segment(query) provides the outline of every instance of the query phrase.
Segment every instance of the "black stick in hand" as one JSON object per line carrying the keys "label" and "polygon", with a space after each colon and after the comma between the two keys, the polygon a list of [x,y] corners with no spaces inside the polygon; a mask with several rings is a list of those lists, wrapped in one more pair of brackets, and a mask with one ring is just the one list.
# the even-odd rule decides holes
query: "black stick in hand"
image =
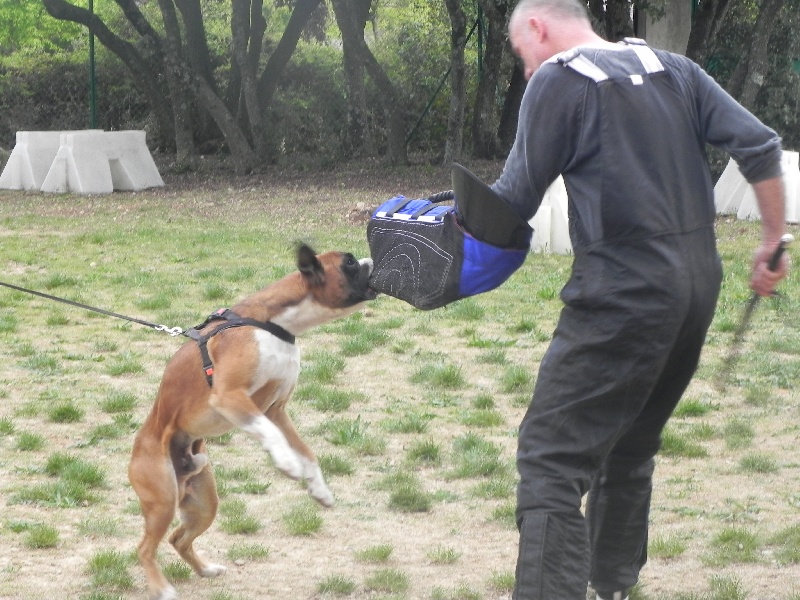
{"label": "black stick in hand", "polygon": [[[755,308],[760,300],[761,296],[754,292],[749,300],[740,323],[735,332],[734,337],[724,364],[721,370],[716,388],[721,392],[725,392],[728,380],[731,376],[737,360],[741,352],[745,334]],[[781,241],[768,262],[768,267],[770,271],[775,271],[783,254],[788,246],[794,241],[794,237],[790,234],[786,234],[779,240]]]}

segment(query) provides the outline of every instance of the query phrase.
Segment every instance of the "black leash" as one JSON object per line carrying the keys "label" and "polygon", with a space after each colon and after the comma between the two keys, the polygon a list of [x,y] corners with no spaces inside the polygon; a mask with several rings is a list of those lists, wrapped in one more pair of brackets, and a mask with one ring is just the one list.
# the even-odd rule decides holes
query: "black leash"
{"label": "black leash", "polygon": [[162,331],[168,333],[172,336],[185,335],[184,330],[179,327],[170,327],[127,316],[59,297],[9,284],[0,281],[0,286],[2,286],[22,292],[63,303],[113,317],[136,323],[153,329],[157,331]]}
{"label": "black leash", "polygon": [[[213,384],[214,367],[207,346],[208,341],[214,336],[226,329],[244,326],[257,327],[270,333],[285,342],[291,344],[295,344],[295,336],[280,326],[270,321],[263,322],[240,316],[231,310],[222,308],[214,312],[202,323],[194,327],[184,330],[179,327],[170,327],[131,317],[55,296],[6,283],[0,281],[0,286],[52,300],[142,325],[156,330],[168,333],[172,336],[183,335],[197,341],[203,364],[203,371],[210,388]],[[213,322],[221,320],[225,322],[206,334],[201,333],[202,329]]]}

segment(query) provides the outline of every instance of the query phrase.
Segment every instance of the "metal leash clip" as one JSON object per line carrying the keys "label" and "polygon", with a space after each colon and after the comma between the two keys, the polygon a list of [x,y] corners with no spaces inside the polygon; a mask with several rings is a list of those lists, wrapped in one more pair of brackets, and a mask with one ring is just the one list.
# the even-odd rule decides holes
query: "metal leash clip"
{"label": "metal leash clip", "polygon": [[154,329],[157,331],[162,331],[168,333],[173,337],[184,334],[184,330],[177,326],[171,328],[164,325],[157,325]]}

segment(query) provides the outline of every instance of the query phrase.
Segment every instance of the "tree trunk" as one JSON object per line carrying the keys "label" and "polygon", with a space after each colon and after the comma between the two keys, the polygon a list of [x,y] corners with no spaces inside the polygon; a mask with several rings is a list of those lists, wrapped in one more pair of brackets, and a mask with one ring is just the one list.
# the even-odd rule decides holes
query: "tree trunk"
{"label": "tree trunk", "polygon": [[744,48],[738,61],[726,85],[726,91],[735,98],[738,98],[741,94],[745,80],[748,74],[748,68],[750,56],[749,53],[749,48]]}
{"label": "tree trunk", "polygon": [[238,173],[246,173],[251,171],[258,161],[256,156],[235,120],[219,96],[202,75],[193,72],[192,67],[181,57],[180,34],[177,17],[171,0],[159,0],[166,32],[165,44],[167,61],[166,72],[170,86],[180,86],[173,95],[173,110],[176,115],[176,143],[185,143],[183,155],[179,144],[176,161],[179,167],[192,168],[196,161],[197,156],[191,135],[191,125],[189,121],[182,133],[190,138],[179,138],[179,119],[186,119],[190,116],[189,107],[190,99],[187,90],[193,91],[201,109],[207,110],[224,135],[234,161],[235,169]]}
{"label": "tree trunk", "polygon": [[237,173],[244,174],[251,172],[255,166],[264,162],[264,157],[256,154],[252,149],[233,115],[218,94],[211,88],[202,76],[192,74],[192,87],[202,107],[206,109],[222,132],[234,160],[234,168]]}
{"label": "tree trunk", "polygon": [[501,63],[506,39],[506,14],[509,6],[502,0],[478,0],[488,20],[483,68],[477,89],[472,126],[473,143],[475,155],[480,158],[495,158],[499,152],[497,132],[496,96]]}
{"label": "tree trunk", "polygon": [[519,62],[515,62],[513,71],[505,97],[498,130],[498,135],[502,152],[506,155],[513,144],[516,134],[520,106],[527,84],[524,74],[524,70]]}
{"label": "tree trunk", "polygon": [[349,3],[345,0],[332,0],[334,10],[343,38],[349,38],[357,52],[367,71],[379,90],[387,123],[387,156],[390,163],[395,164],[407,164],[407,153],[405,141],[405,124],[400,109],[399,96],[393,84],[368,47],[363,34],[363,27],[359,30]]}
{"label": "tree trunk", "polygon": [[169,140],[169,146],[173,144],[174,136],[173,121],[168,100],[159,85],[152,67],[133,45],[114,34],[97,15],[91,13],[87,10],[68,3],[64,0],[42,0],[48,13],[56,19],[74,22],[87,27],[97,38],[102,44],[122,60],[140,84],[140,88],[148,99],[151,109],[155,115],[159,130],[159,135],[165,140]]}
{"label": "tree trunk", "polygon": [[[345,152],[349,155],[370,154],[374,152],[368,132],[367,113],[367,102],[365,84],[365,65],[361,59],[358,44],[349,37],[343,35],[343,60],[346,77],[348,97],[347,101],[348,111],[346,135],[344,142]],[[348,10],[355,22],[355,29],[361,32],[362,37],[373,0],[351,0]],[[340,30],[348,26],[339,22],[343,18],[348,18],[340,12],[336,12],[335,17]]]}
{"label": "tree trunk", "polygon": [[606,3],[605,18],[606,32],[605,36],[607,40],[614,42],[618,41],[626,37],[630,37],[634,35],[633,23],[631,15],[631,0],[608,0]]}
{"label": "tree trunk", "polygon": [[181,67],[182,59],[180,28],[172,0],[159,0],[165,31],[164,45],[165,53],[165,73],[169,89],[173,109],[176,149],[176,165],[178,169],[195,169],[197,162],[197,154],[194,143],[191,115],[191,100],[186,92],[191,83],[187,78]]}
{"label": "tree trunk", "polygon": [[[189,63],[192,67],[194,72],[202,76],[216,93],[218,92],[214,76],[210,50],[207,42],[205,28],[199,0],[174,0],[176,6],[180,12],[185,36],[185,45]],[[193,128],[197,137],[202,140],[218,137],[219,131],[214,127],[214,123],[207,113],[198,107],[194,107],[198,114],[198,118]]]}
{"label": "tree trunk", "polygon": [[593,28],[597,34],[603,37],[607,35],[605,24],[605,0],[588,0],[588,5],[589,13]]}
{"label": "tree trunk", "polygon": [[267,156],[267,145],[264,125],[258,96],[256,72],[249,54],[249,45],[252,41],[253,24],[251,22],[252,8],[250,0],[232,0],[231,30],[234,59],[237,65],[241,80],[241,95],[243,96],[254,147],[256,152],[260,156]]}
{"label": "tree trunk", "polygon": [[740,103],[748,109],[753,110],[758,93],[762,87],[769,69],[769,56],[768,49],[770,36],[777,22],[777,17],[783,7],[784,0],[764,0],[755,25],[749,52],[746,59],[747,67],[740,94],[736,96]]}
{"label": "tree trunk", "polygon": [[703,66],[713,51],[715,39],[722,24],[724,18],[731,4],[731,0],[702,0],[694,16],[686,51],[686,56]]}
{"label": "tree trunk", "polygon": [[[140,11],[136,0],[116,0],[133,29],[143,40],[141,45],[153,62],[147,62],[134,45],[113,34],[100,18],[63,0],[42,0],[49,13],[57,19],[73,21],[89,28],[104,45],[124,62],[149,100],[162,132],[169,132],[176,148],[176,163],[179,168],[193,168],[197,157],[193,135],[197,119],[192,119],[192,109],[206,111],[223,134],[233,157],[237,172],[247,172],[264,159],[256,155],[229,108],[216,91],[209,61],[198,0],[159,0],[165,32],[164,38],[154,29]],[[260,93],[264,81],[268,90],[274,91],[277,78],[288,61],[311,11],[320,4],[321,0],[297,0],[289,25],[258,84],[260,110],[253,111],[263,119],[265,100]],[[255,73],[261,53],[263,36],[266,26],[262,13],[262,0],[242,0],[249,6],[250,16],[242,20],[250,22],[245,27],[245,59],[243,64],[240,55],[234,65],[246,64],[251,74]],[[181,28],[173,1],[181,2],[185,26],[196,40],[195,49],[190,51],[206,55],[194,65],[206,64],[208,68],[201,67],[198,73],[186,57],[181,38]],[[163,91],[159,82],[162,72],[167,82],[168,94]]]}
{"label": "tree trunk", "polygon": [[251,0],[250,25],[248,52],[247,58],[249,67],[253,73],[257,73],[263,47],[263,38],[267,27],[267,23],[263,15],[263,0]]}
{"label": "tree trunk", "polygon": [[207,39],[199,0],[174,0],[176,6],[181,14],[186,40],[187,53],[189,57],[189,61],[195,72],[203,77],[216,92],[216,87]]}
{"label": "tree trunk", "polygon": [[445,0],[451,24],[451,40],[450,63],[451,91],[443,165],[447,166],[456,161],[460,160],[463,149],[463,133],[465,117],[466,87],[465,50],[467,32],[467,26],[466,17],[461,7],[460,0]]}
{"label": "tree trunk", "polygon": [[258,90],[262,113],[265,115],[279,82],[279,80],[295,49],[305,26],[314,10],[319,6],[321,0],[297,0],[289,21],[281,39],[269,59],[258,81]]}

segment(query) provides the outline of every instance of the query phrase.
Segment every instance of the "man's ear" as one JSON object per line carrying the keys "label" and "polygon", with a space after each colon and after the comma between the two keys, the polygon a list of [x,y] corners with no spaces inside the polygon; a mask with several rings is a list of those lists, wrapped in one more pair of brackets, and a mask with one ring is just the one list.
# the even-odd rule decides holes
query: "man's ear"
{"label": "man's ear", "polygon": [[544,20],[536,16],[532,16],[528,18],[528,25],[531,31],[531,34],[538,43],[542,43],[547,37],[547,25]]}
{"label": "man's ear", "polygon": [[321,286],[325,284],[324,270],[313,249],[305,244],[301,244],[297,250],[297,265],[299,270],[310,287]]}

